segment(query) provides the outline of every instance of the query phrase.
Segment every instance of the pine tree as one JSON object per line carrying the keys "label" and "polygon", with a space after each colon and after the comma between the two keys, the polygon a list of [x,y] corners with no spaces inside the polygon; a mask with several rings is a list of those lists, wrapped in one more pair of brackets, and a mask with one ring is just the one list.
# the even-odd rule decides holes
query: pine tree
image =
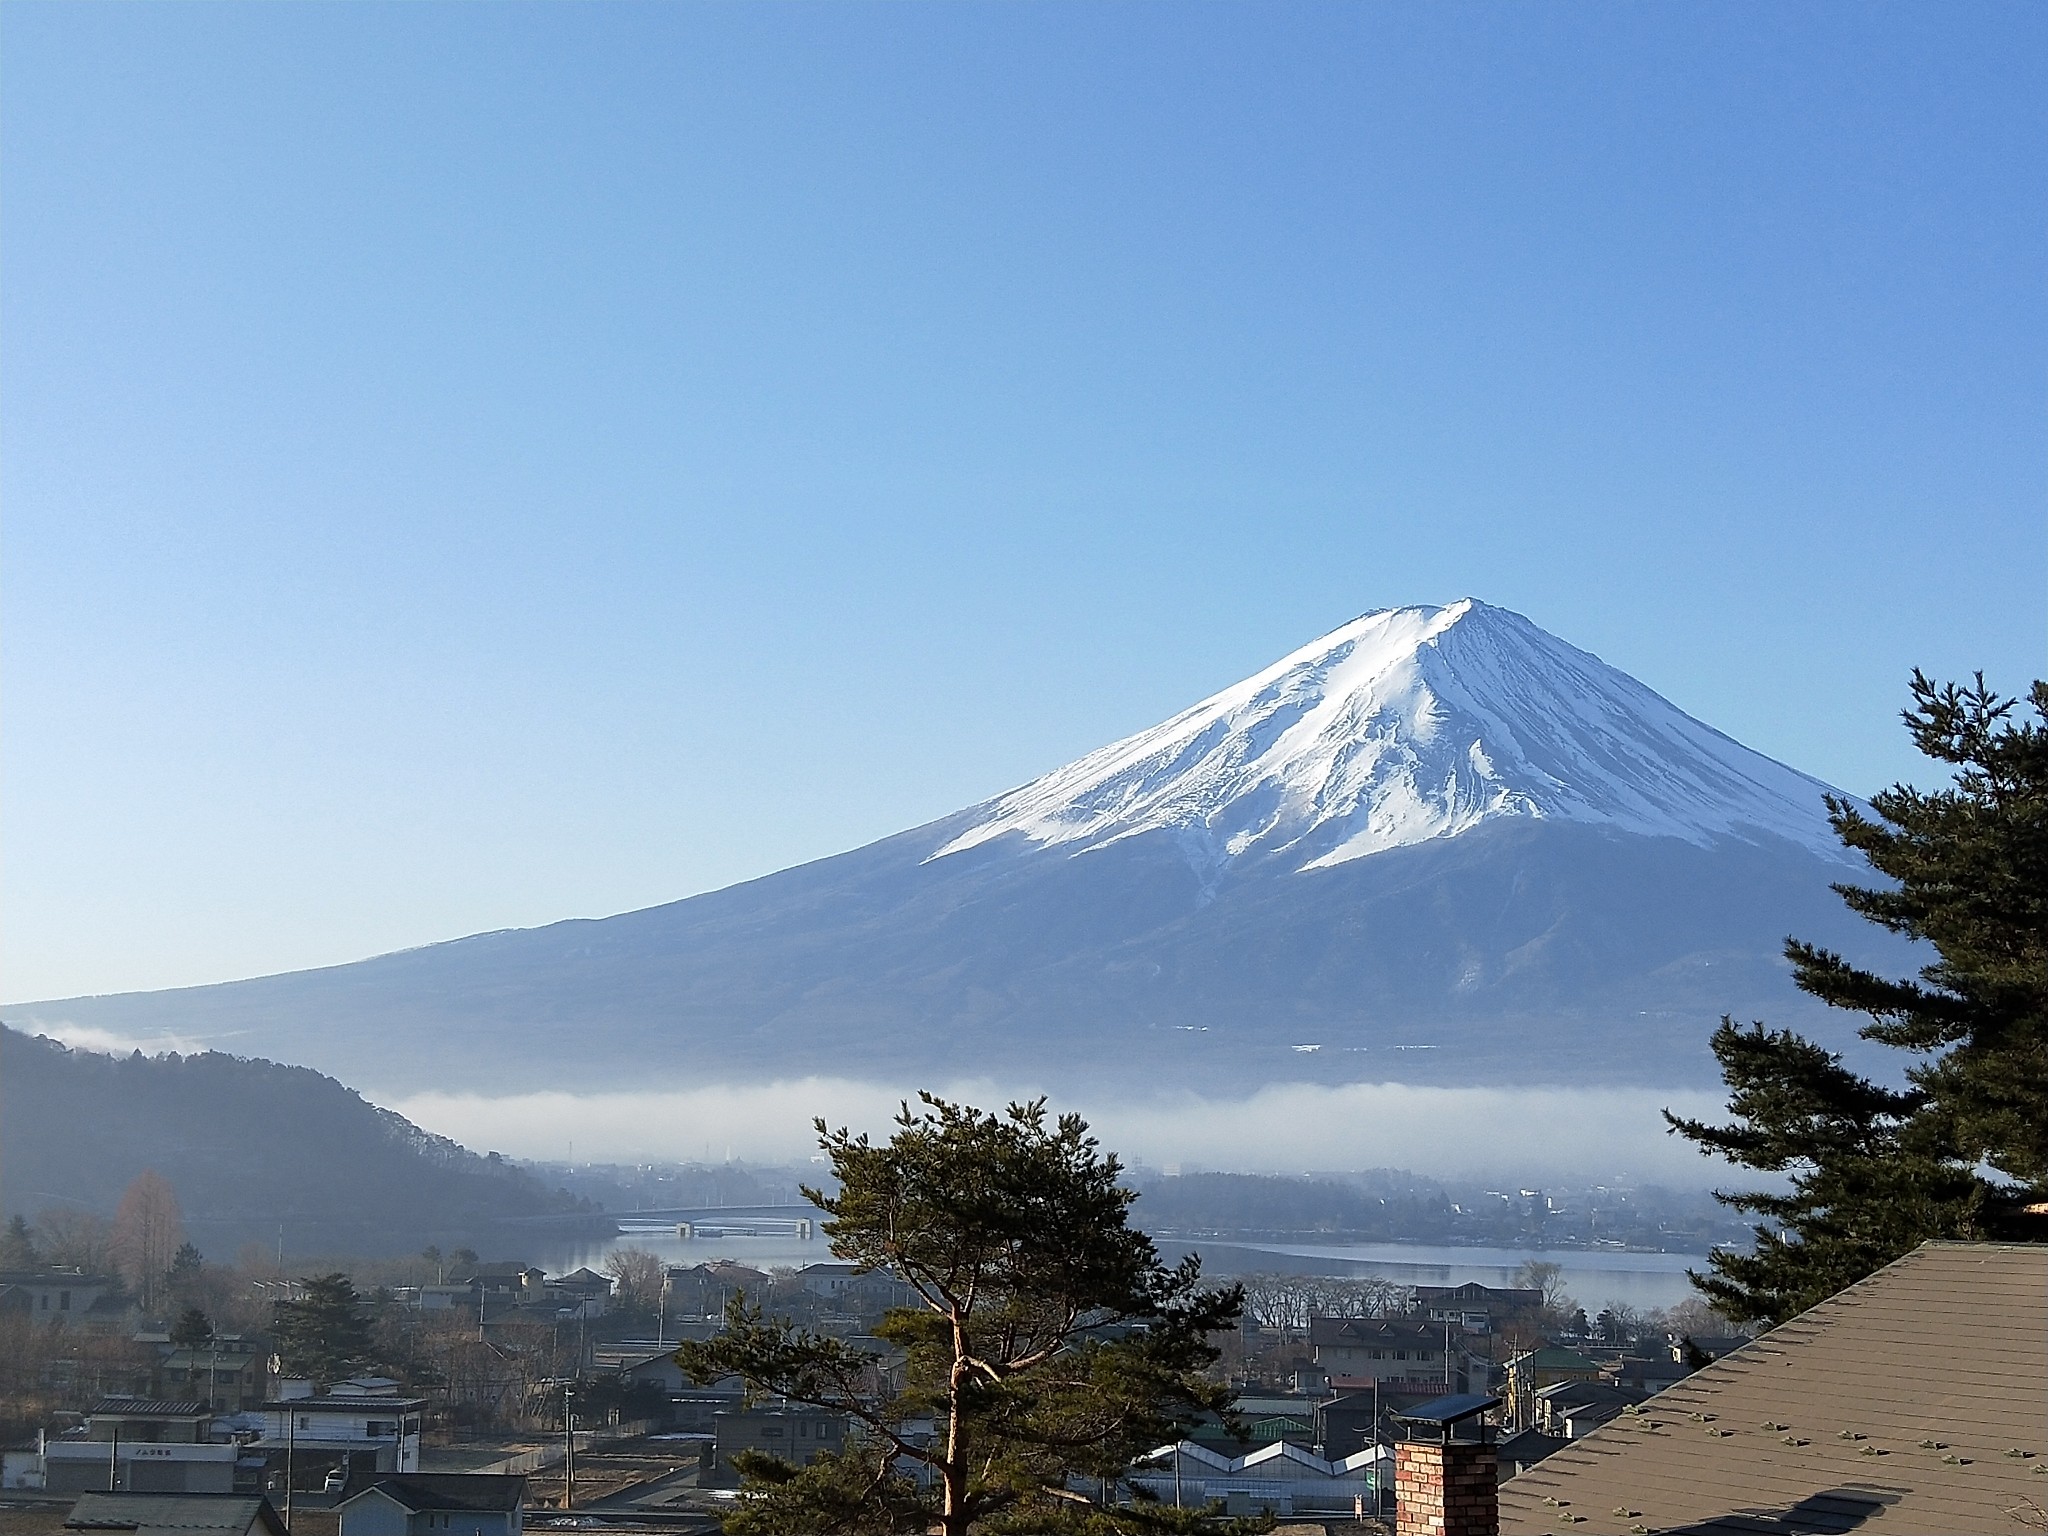
{"label": "pine tree", "polygon": [[1831,825],[1892,886],[1835,886],[1849,908],[1892,932],[1930,945],[1936,957],[1913,979],[1888,979],[1795,938],[1785,946],[1798,987],[1829,1005],[1867,1014],[1862,1037],[1912,1054],[1904,1089],[1888,1089],[1845,1068],[1839,1057],[1793,1032],[1722,1021],[1712,1045],[1731,1092],[1733,1123],[1721,1126],[1665,1115],[1674,1130],[1740,1167],[1790,1175],[1786,1191],[1717,1194],[1725,1204],[1762,1216],[1752,1254],[1717,1251],[1695,1283],[1729,1318],[1781,1322],[1927,1240],[2029,1232],[2027,1209],[2048,1193],[2048,683],[2035,682],[2029,701],[2041,724],[2013,722],[2015,702],[1992,693],[1979,673],[1972,687],[1937,686],[1916,670],[1905,721],[1919,751],[1954,770],[1952,786],[1931,793],[1898,785],[1871,798],[1872,817],[1845,800],[1828,798]]}
{"label": "pine tree", "polygon": [[[1069,1480],[1108,1478],[1225,1402],[1228,1393],[1204,1374],[1218,1356],[1208,1336],[1238,1322],[1242,1291],[1201,1289],[1195,1259],[1169,1269],[1127,1217],[1134,1196],[1076,1115],[1049,1123],[1042,1100],[993,1114],[922,1095],[923,1111],[904,1109],[886,1145],[817,1127],[840,1186],[834,1195],[803,1191],[832,1218],[824,1226],[837,1256],[904,1282],[918,1304],[891,1311],[876,1332],[908,1352],[906,1387],[894,1393],[881,1387],[875,1354],[771,1319],[738,1299],[720,1337],[680,1347],[675,1359],[699,1381],[739,1374],[752,1389],[849,1414],[857,1431],[844,1452],[801,1468],[758,1455],[741,1463],[748,1489],[727,1528],[746,1536],[808,1536],[933,1531],[962,1536],[971,1528],[1087,1532],[1093,1515]],[[1200,1520],[1161,1513],[1153,1522],[1190,1527]]]}
{"label": "pine tree", "polygon": [[371,1327],[360,1298],[347,1274],[334,1273],[302,1280],[303,1294],[297,1299],[275,1303],[272,1330],[285,1375],[327,1383],[344,1379],[371,1360],[373,1349]]}

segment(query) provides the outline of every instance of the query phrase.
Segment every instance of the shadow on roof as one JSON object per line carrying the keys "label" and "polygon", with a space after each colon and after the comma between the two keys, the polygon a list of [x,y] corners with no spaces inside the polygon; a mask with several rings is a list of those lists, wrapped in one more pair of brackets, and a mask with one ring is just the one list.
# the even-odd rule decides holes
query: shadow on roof
{"label": "shadow on roof", "polygon": [[1791,1506],[1774,1509],[1753,1508],[1735,1511],[1698,1523],[1672,1529],[1670,1536],[1778,1536],[1827,1536],[1854,1531],[1900,1498],[1902,1490],[1877,1487],[1840,1487],[1812,1493]]}

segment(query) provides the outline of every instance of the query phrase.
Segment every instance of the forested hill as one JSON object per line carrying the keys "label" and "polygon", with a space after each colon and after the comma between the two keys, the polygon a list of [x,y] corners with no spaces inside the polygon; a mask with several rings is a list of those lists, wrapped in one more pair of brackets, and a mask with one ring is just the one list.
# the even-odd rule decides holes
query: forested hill
{"label": "forested hill", "polygon": [[482,1156],[426,1131],[315,1070],[219,1053],[114,1056],[79,1050],[0,1026],[0,1217],[68,1204],[111,1217],[128,1183],[147,1167],[171,1181],[191,1237],[210,1257],[229,1258],[243,1242],[277,1243],[280,1223],[287,1252],[377,1256],[456,1239],[487,1253],[529,1240],[510,1220],[573,1216],[591,1207],[492,1155]]}

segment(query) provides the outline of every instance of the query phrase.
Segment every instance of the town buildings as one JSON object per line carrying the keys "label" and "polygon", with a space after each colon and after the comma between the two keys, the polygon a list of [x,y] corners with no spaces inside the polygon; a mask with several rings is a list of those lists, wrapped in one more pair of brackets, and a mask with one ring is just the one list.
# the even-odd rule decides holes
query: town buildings
{"label": "town buildings", "polygon": [[265,1430],[255,1449],[273,1456],[283,1454],[306,1458],[307,1463],[341,1468],[350,1475],[418,1472],[426,1400],[400,1393],[395,1382],[382,1378],[366,1378],[338,1383],[324,1393],[312,1393],[309,1383],[280,1383],[280,1397],[264,1405]]}
{"label": "town buildings", "polygon": [[227,1493],[234,1491],[238,1451],[234,1444],[216,1442],[212,1435],[213,1413],[203,1402],[110,1397],[96,1404],[76,1438],[46,1438],[42,1448],[42,1487],[50,1492]]}
{"label": "town buildings", "polygon": [[375,1478],[351,1487],[336,1506],[337,1536],[523,1536],[527,1478],[518,1475],[417,1473]]}

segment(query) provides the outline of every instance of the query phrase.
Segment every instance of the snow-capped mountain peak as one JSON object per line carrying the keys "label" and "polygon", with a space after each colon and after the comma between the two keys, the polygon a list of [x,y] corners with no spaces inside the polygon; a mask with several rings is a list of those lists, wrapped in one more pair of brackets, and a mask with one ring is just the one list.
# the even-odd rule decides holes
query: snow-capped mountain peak
{"label": "snow-capped mountain peak", "polygon": [[1829,786],[1752,751],[1691,717],[1637,681],[1506,610],[1468,599],[1445,606],[1386,609],[1366,614],[1157,726],[1117,742],[980,806],[972,823],[931,856],[937,859],[1009,835],[1079,853],[1154,830],[1172,833],[1198,867],[1278,857],[1299,870],[1326,867],[1510,818],[1556,818],[1706,845],[1723,838],[1778,837],[1839,858],[1821,800]]}

